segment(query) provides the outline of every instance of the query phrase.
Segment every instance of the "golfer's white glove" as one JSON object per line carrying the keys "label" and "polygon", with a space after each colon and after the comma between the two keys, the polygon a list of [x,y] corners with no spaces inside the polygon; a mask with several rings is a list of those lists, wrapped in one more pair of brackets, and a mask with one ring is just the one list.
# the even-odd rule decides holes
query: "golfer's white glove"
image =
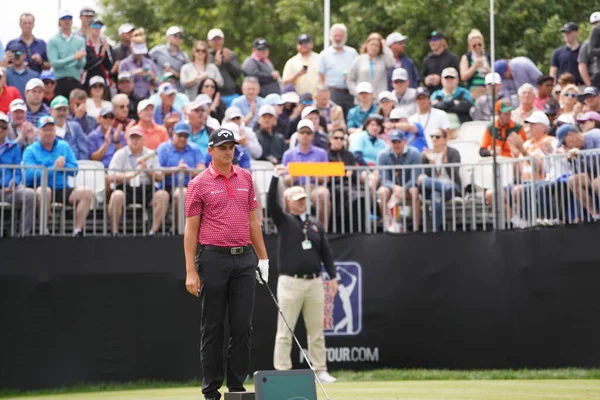
{"label": "golfer's white glove", "polygon": [[[262,259],[264,260],[259,260],[258,265],[256,271],[256,278],[260,284],[263,284],[263,280],[268,283],[269,269],[269,260],[267,259]],[[262,281],[261,279],[262,276]]]}

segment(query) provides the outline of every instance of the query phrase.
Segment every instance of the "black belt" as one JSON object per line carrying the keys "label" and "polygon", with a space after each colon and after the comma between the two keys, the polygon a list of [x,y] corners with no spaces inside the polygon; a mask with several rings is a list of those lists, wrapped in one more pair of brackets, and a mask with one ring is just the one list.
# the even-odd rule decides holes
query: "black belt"
{"label": "black belt", "polygon": [[320,273],[306,274],[296,274],[282,273],[282,275],[288,276],[299,279],[311,280],[313,279],[320,278],[321,274]]}
{"label": "black belt", "polygon": [[226,247],[207,245],[200,245],[200,249],[208,251],[219,252],[235,256],[245,254],[253,251],[253,246],[249,245],[237,247]]}

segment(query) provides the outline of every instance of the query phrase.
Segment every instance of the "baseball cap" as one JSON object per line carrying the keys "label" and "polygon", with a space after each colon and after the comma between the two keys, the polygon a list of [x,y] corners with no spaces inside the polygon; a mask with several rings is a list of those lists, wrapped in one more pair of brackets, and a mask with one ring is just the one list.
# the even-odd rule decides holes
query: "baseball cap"
{"label": "baseball cap", "polygon": [[313,133],[315,130],[313,122],[307,119],[301,119],[298,124],[297,129],[297,131],[300,131],[300,129],[305,127],[310,129]]}
{"label": "baseball cap", "polygon": [[137,112],[140,112],[144,110],[148,107],[150,106],[154,107],[154,106],[148,99],[144,99],[139,102],[137,106]]}
{"label": "baseball cap", "polygon": [[126,130],[125,137],[129,137],[134,135],[142,137],[144,136],[142,129],[138,126],[136,125]]}
{"label": "baseball cap", "polygon": [[177,93],[177,88],[173,85],[170,83],[166,82],[159,85],[158,91],[159,95],[165,94],[166,95],[173,95]]}
{"label": "baseball cap", "polygon": [[398,80],[406,81],[409,80],[408,72],[403,68],[397,68],[393,70],[392,75],[392,79],[391,77],[392,82]]}
{"label": "baseball cap", "polygon": [[497,60],[494,64],[494,68],[495,72],[499,74],[502,79],[504,79],[506,71],[508,67],[508,61],[504,59],[500,59],[502,60]]}
{"label": "baseball cap", "polygon": [[221,126],[222,128],[230,130],[234,134],[234,138],[237,140],[239,140],[240,134],[240,128],[236,123],[232,122],[226,122]]}
{"label": "baseball cap", "polygon": [[295,92],[289,92],[282,94],[282,100],[287,103],[298,103],[300,100],[299,95]]}
{"label": "baseball cap", "polygon": [[24,100],[19,98],[20,99],[15,99],[10,103],[9,108],[10,112],[12,112],[18,110],[27,111],[27,106]]}
{"label": "baseball cap", "polygon": [[188,122],[182,121],[178,121],[180,122],[176,123],[172,131],[176,134],[186,133],[189,136],[192,132],[191,127]]}
{"label": "baseball cap", "polygon": [[386,39],[386,44],[388,47],[395,43],[404,41],[408,39],[408,36],[402,35],[402,34],[398,32],[394,32],[390,34],[389,34]]}
{"label": "baseball cap", "polygon": [[559,122],[565,124],[577,125],[575,119],[572,114],[562,114],[557,117],[556,121],[557,125]]}
{"label": "baseball cap", "polygon": [[594,97],[598,95],[598,89],[594,86],[588,86],[587,85],[580,96],[580,99],[587,97],[585,96],[590,96]]}
{"label": "baseball cap", "polygon": [[535,124],[537,123],[542,124],[548,127],[550,126],[550,122],[547,116],[544,112],[537,110],[536,109],[529,117],[525,118],[524,122],[526,123]]}
{"label": "baseball cap", "polygon": [[118,33],[119,35],[133,31],[135,29],[135,25],[134,25],[130,23],[123,23],[118,29]]}
{"label": "baseball cap", "polygon": [[38,121],[38,125],[37,123],[38,128],[41,128],[48,124],[55,124],[55,121],[53,117],[49,115],[44,115],[46,116],[42,116]]}
{"label": "baseball cap", "polygon": [[452,67],[448,67],[444,69],[443,70],[441,75],[443,79],[444,78],[449,77],[458,78],[458,73],[456,69]]}
{"label": "baseball cap", "polygon": [[47,80],[56,81],[56,79],[53,71],[51,70],[43,70],[40,75],[40,78],[42,81]]}
{"label": "baseball cap", "polygon": [[110,107],[106,107],[102,108],[99,114],[102,118],[103,117],[110,115],[115,116],[114,109],[111,105]]}
{"label": "baseball cap", "polygon": [[281,105],[285,104],[285,102],[279,94],[275,93],[271,93],[264,98],[264,103],[270,105]]}
{"label": "baseball cap", "polygon": [[399,130],[395,130],[391,133],[390,137],[390,141],[401,141],[405,140],[405,134],[403,131]]}
{"label": "baseball cap", "polygon": [[1,112],[0,113],[0,121],[3,121],[7,123],[9,122],[9,118],[8,117],[5,113]]}
{"label": "baseball cap", "polygon": [[409,116],[407,112],[402,108],[395,108],[391,110],[389,117],[391,119],[401,119],[406,118],[407,120]]}
{"label": "baseball cap", "polygon": [[419,98],[418,97],[423,95],[429,97],[430,97],[430,92],[424,87],[418,87],[416,90],[415,98]]}
{"label": "baseball cap", "polygon": [[176,79],[174,73],[170,72],[164,72],[160,79],[161,82],[164,82],[172,78],[175,79]]}
{"label": "baseball cap", "polygon": [[281,93],[284,94],[290,92],[292,92],[297,93],[296,89],[294,85],[290,83],[284,85]]}
{"label": "baseball cap", "polygon": [[600,22],[600,12],[595,12],[590,15],[590,23],[593,24],[599,22]]}
{"label": "baseball cap", "polygon": [[557,102],[546,101],[546,102],[544,105],[544,110],[543,110],[546,115],[556,115],[558,111],[559,106]]}
{"label": "baseball cap", "polygon": [[212,40],[217,37],[223,38],[224,40],[224,34],[222,30],[217,28],[212,28],[208,33],[207,38],[208,40]]}
{"label": "baseball cap", "polygon": [[25,91],[28,91],[38,87],[43,89],[44,87],[43,81],[41,79],[37,78],[33,78],[28,81],[25,88]]}
{"label": "baseball cap", "polygon": [[104,26],[104,22],[103,24],[102,20],[98,19],[94,19],[94,21],[93,19],[90,25],[99,25]]}
{"label": "baseball cap", "polygon": [[312,42],[312,41],[311,37],[307,34],[303,33],[304,34],[300,34],[297,38],[297,43],[299,44],[304,43],[308,43]]}
{"label": "baseball cap", "polygon": [[195,102],[202,106],[212,104],[213,101],[212,100],[207,94],[202,93],[202,94],[197,95],[193,102]]}
{"label": "baseball cap", "polygon": [[126,71],[124,71],[118,74],[118,81],[121,81],[126,80],[131,81],[133,80],[133,76],[130,72]]}
{"label": "baseball cap", "polygon": [[304,188],[300,186],[294,186],[292,187],[291,187],[285,191],[285,197],[292,201],[297,201],[299,200],[307,197],[306,193]]}
{"label": "baseball cap", "polygon": [[578,31],[578,26],[576,23],[572,22],[566,22],[561,29],[561,32],[567,32]]}
{"label": "baseball cap", "polygon": [[595,121],[600,121],[600,114],[596,112],[592,111],[588,111],[582,115],[579,115],[577,119],[581,122],[592,120]]}
{"label": "baseball cap", "polygon": [[386,100],[394,102],[396,101],[395,95],[392,92],[388,91],[383,91],[379,93],[378,98],[378,102],[382,102],[382,101]]}
{"label": "baseball cap", "polygon": [[558,146],[562,145],[567,135],[571,132],[579,132],[577,128],[574,124],[564,124],[557,129],[556,135],[558,142]]}
{"label": "baseball cap", "polygon": [[24,51],[24,49],[22,45],[18,42],[12,42],[6,47],[6,51],[16,52],[20,52],[23,53]]}
{"label": "baseball cap", "polygon": [[225,112],[225,119],[230,120],[231,120],[238,117],[243,119],[243,115],[241,111],[238,107],[233,106],[228,108],[227,108]]}
{"label": "baseball cap", "polygon": [[166,34],[167,36],[171,36],[175,35],[179,33],[183,33],[183,31],[181,27],[177,26],[172,26],[167,29]]}
{"label": "baseball cap", "polygon": [[262,38],[258,38],[254,40],[253,43],[252,47],[258,50],[265,50],[269,48],[268,44],[266,39]]}
{"label": "baseball cap", "polygon": [[446,39],[446,37],[444,33],[440,31],[435,30],[431,32],[428,37],[428,40],[430,40],[434,38],[439,39]]}
{"label": "baseball cap", "polygon": [[62,19],[66,17],[73,17],[73,13],[68,9],[66,8],[62,8],[59,14],[59,19]]}
{"label": "baseball cap", "polygon": [[146,44],[144,43],[132,43],[132,50],[133,54],[138,55],[148,54],[148,49]]}
{"label": "baseball cap", "polygon": [[233,132],[225,128],[221,127],[221,128],[215,130],[211,133],[209,137],[209,141],[208,145],[212,147],[216,147],[221,145],[225,143],[231,142],[236,144],[240,143],[236,140]]}
{"label": "baseball cap", "polygon": [[268,114],[274,116],[276,115],[276,112],[273,106],[265,104],[266,105],[262,105],[259,110],[258,115],[260,117],[266,114]]}
{"label": "baseball cap", "polygon": [[89,85],[90,87],[96,84],[101,84],[104,86],[106,85],[105,80],[104,78],[98,75],[94,76],[89,80]]}
{"label": "baseball cap", "polygon": [[373,88],[371,83],[367,82],[360,82],[356,87],[356,92],[357,94],[362,93],[367,93],[372,94],[373,92]]}
{"label": "baseball cap", "polygon": [[560,93],[562,92],[562,88],[560,84],[556,84],[553,89],[553,93]]}
{"label": "baseball cap", "polygon": [[51,101],[50,106],[53,109],[55,109],[63,107],[68,107],[69,103],[67,98],[61,95],[60,95],[58,96],[57,96]]}
{"label": "baseball cap", "polygon": [[514,107],[509,99],[505,98],[497,101],[495,105],[495,111],[498,113],[504,113],[509,111],[513,111]]}
{"label": "baseball cap", "polygon": [[80,16],[87,16],[94,17],[96,14],[95,10],[92,7],[88,6],[84,6],[80,11]]}
{"label": "baseball cap", "polygon": [[486,85],[494,83],[494,84],[498,84],[497,85],[502,83],[502,79],[499,73],[497,72],[493,73],[490,73],[486,74],[485,79],[485,83]]}
{"label": "baseball cap", "polygon": [[317,108],[316,108],[312,106],[308,106],[304,108],[301,113],[301,119],[302,119],[306,118],[309,114],[314,112],[318,112]]}

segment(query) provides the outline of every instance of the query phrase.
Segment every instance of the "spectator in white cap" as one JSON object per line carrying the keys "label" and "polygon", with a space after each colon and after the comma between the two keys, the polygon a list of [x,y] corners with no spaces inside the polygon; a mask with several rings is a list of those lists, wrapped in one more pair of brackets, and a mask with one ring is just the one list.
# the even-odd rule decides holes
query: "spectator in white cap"
{"label": "spectator in white cap", "polygon": [[194,100],[186,105],[185,110],[186,116],[191,128],[191,134],[189,138],[189,141],[198,145],[202,149],[207,149],[210,135],[214,129],[208,126],[207,123],[208,113],[205,106],[199,102]]}
{"label": "spectator in white cap", "polygon": [[[450,123],[447,115],[445,111],[435,108],[431,106],[430,93],[425,87],[419,87],[416,92],[416,96],[417,112],[409,117],[409,122],[413,124],[419,124],[424,130],[428,145],[428,148],[432,146],[430,135],[434,133],[436,129],[450,130]],[[451,132],[448,132],[448,137],[452,137]]]}
{"label": "spectator in white cap", "polygon": [[183,65],[189,63],[189,57],[181,48],[181,44],[183,37],[183,30],[178,26],[172,26],[167,29],[166,34],[167,43],[162,45],[158,45],[151,49],[149,53],[150,56],[163,73],[171,72],[178,81],[180,78],[180,72]]}
{"label": "spectator in white cap", "polygon": [[111,107],[110,101],[104,100],[105,93],[107,90],[106,83],[103,77],[99,76],[93,76],[89,81],[89,97],[86,102],[86,108],[87,114],[93,118],[97,118],[101,109]]}
{"label": "spectator in white cap", "polygon": [[[98,19],[94,19],[91,23],[86,43],[86,64],[84,68],[84,74],[82,78],[85,89],[89,84],[89,80],[94,76],[99,76],[103,77],[108,87],[112,86],[110,74],[112,70],[114,62],[112,55],[112,49],[106,37],[100,34],[104,25],[102,21]],[[108,99],[110,98],[110,93],[108,90],[106,94]]]}
{"label": "spectator in white cap", "polygon": [[119,73],[128,72],[133,76],[134,82],[133,92],[138,96],[142,98],[148,98],[156,84],[161,74],[160,69],[150,57],[147,57],[148,49],[146,43],[145,33],[143,28],[134,29],[132,36],[132,54],[121,61],[119,68]]}
{"label": "spectator in white cap", "polygon": [[404,132],[406,136],[406,141],[408,145],[412,146],[422,153],[428,146],[427,140],[425,136],[425,132],[423,126],[418,122],[409,122],[409,116],[403,108],[396,107],[392,110],[389,117],[389,122],[385,122],[384,125],[386,131],[391,131],[389,140],[391,141],[391,134],[395,130],[400,130]]}
{"label": "spectator in white cap", "polygon": [[[314,129],[313,128],[314,137],[312,143],[315,146],[327,150],[329,146],[329,139],[327,133],[323,131],[320,122],[320,115],[318,109],[312,106],[308,106],[302,110],[301,116],[301,120],[307,120],[312,122]],[[289,147],[292,148],[296,147],[297,143],[298,132],[295,132],[290,138]]]}
{"label": "spectator in white cap", "polygon": [[250,155],[252,159],[260,159],[262,155],[263,150],[255,132],[248,127],[244,125],[242,112],[236,107],[231,107],[226,110],[223,122],[224,126],[226,123],[238,125],[239,135],[237,139],[240,144]]}
{"label": "spectator in white cap", "polygon": [[598,53],[600,49],[594,49],[590,41],[595,33],[596,37],[594,41],[596,45],[600,44],[598,35],[600,34],[596,28],[600,25],[600,12],[596,11],[591,14],[589,20],[592,27],[589,38],[584,41],[580,48],[578,62],[578,70],[583,81],[586,86],[600,86],[599,82],[594,82],[593,77],[600,73],[600,54],[593,55],[592,52]]}
{"label": "spectator in white cap", "polygon": [[379,33],[371,33],[361,47],[361,55],[354,60],[348,72],[347,83],[351,94],[358,95],[358,84],[366,81],[372,85],[374,97],[378,95],[381,91],[385,91],[388,87],[387,76],[388,69],[394,68],[394,59],[392,53],[386,44],[386,42]]}
{"label": "spectator in white cap", "polygon": [[72,89],[82,88],[80,81],[81,74],[86,63],[85,39],[78,35],[73,35],[72,30],[73,14],[64,8],[59,15],[59,22],[60,32],[48,41],[47,52],[49,61],[54,71],[57,84],[54,94],[68,97]]}
{"label": "spectator in white cap", "polygon": [[[201,93],[202,87],[199,85],[209,78],[213,80],[219,88],[223,86],[224,82],[223,78],[217,66],[209,61],[208,48],[207,43],[202,40],[196,40],[193,45],[192,62],[183,65],[181,69],[180,84],[184,91],[190,99],[194,98],[197,94]],[[220,94],[217,102],[217,104],[220,100]]]}
{"label": "spectator in white cap", "polygon": [[341,106],[345,116],[354,105],[354,96],[349,92],[346,80],[347,74],[353,62],[358,56],[357,52],[353,47],[345,46],[347,38],[347,29],[345,25],[337,23],[331,26],[329,36],[331,45],[323,50],[320,55],[320,59],[318,71],[319,75],[319,82],[329,88],[331,92],[332,100],[337,104]]}
{"label": "spectator in white cap", "polygon": [[391,110],[395,108],[396,103],[396,99],[393,93],[389,91],[384,91],[379,93],[378,98],[378,109],[377,114],[381,115],[383,119],[384,123],[389,122]]}
{"label": "spectator in white cap", "polygon": [[29,145],[36,141],[37,135],[35,126],[26,120],[27,112],[27,106],[24,100],[19,98],[14,100],[10,103],[10,113],[8,129],[8,139],[16,142],[21,149],[21,152]]}
{"label": "spectator in white cap", "polygon": [[25,88],[25,99],[27,106],[27,121],[31,123],[35,126],[37,126],[38,121],[42,116],[49,115],[50,111],[49,107],[43,104],[43,97],[44,93],[43,88],[43,83],[40,79],[34,78],[28,82]]}
{"label": "spectator in white cap", "polygon": [[331,100],[331,93],[328,87],[320,83],[317,87],[317,92],[315,98],[314,106],[318,109],[320,115],[325,119],[327,126],[326,125],[327,132],[333,132],[334,129],[342,129],[346,132],[346,125],[343,108]]}
{"label": "spectator in white cap", "polygon": [[220,128],[220,121],[210,115],[212,107],[212,100],[209,95],[204,94],[200,94],[193,100],[203,106],[207,115],[206,120],[206,125],[214,130]]}
{"label": "spectator in white cap", "polygon": [[80,29],[75,32],[75,34],[81,37],[85,40],[87,40],[88,35],[90,32],[91,21],[95,18],[96,14],[95,10],[89,6],[83,6],[80,11]]}
{"label": "spectator in white cap", "polygon": [[137,112],[137,105],[143,98],[135,94],[133,90],[134,88],[134,77],[129,71],[125,71],[118,74],[117,83],[117,94],[123,94],[127,96],[129,100],[129,112],[128,117],[137,121],[138,117]]}
{"label": "spectator in white cap", "polygon": [[410,86],[412,85],[408,72],[403,68],[396,68],[392,71],[391,75],[392,93],[394,94],[397,107],[404,109],[409,116],[415,113],[417,108],[415,103],[416,97],[416,89]]}
{"label": "spectator in white cap", "polygon": [[174,106],[177,89],[172,83],[164,82],[159,86],[158,93],[161,99],[161,106],[155,106],[154,115],[154,123],[165,126],[169,134],[176,123],[183,119],[183,114],[182,116],[181,111]]}
{"label": "spectator in white cap", "polygon": [[442,80],[442,88],[432,93],[431,98],[431,104],[436,108],[445,111],[451,118],[451,128],[455,129],[464,122],[471,120],[470,115],[470,110],[473,105],[473,100],[469,91],[464,88],[459,86],[459,76],[458,71],[454,68],[450,67],[444,69],[441,74]]}
{"label": "spectator in white cap", "polygon": [[272,105],[264,105],[260,107],[258,114],[259,115],[258,120],[259,130],[255,133],[262,148],[262,156],[258,159],[269,161],[274,164],[279,164],[287,146],[286,145],[284,135],[275,131],[274,128],[276,124],[275,111]]}
{"label": "spectator in white cap", "polygon": [[600,91],[594,86],[587,86],[582,92],[579,96],[579,102],[583,103],[581,111],[584,112],[593,111],[597,112],[600,111]]}
{"label": "spectator in white cap", "polygon": [[393,55],[394,59],[394,68],[388,70],[388,88],[391,92],[394,88],[393,83],[393,72],[395,69],[402,68],[407,72],[407,78],[403,79],[408,82],[408,87],[413,88],[418,87],[420,76],[413,60],[406,55],[406,43],[409,37],[397,32],[393,32],[387,36],[386,43]]}
{"label": "spectator in white cap", "polygon": [[318,82],[318,69],[320,56],[313,51],[314,44],[311,38],[308,34],[304,33],[298,36],[296,47],[298,53],[287,61],[283,70],[282,85],[293,84],[299,93],[308,92],[315,95]]}
{"label": "spectator in white cap", "polygon": [[139,122],[135,126],[140,128],[144,136],[145,146],[151,150],[156,150],[160,144],[168,140],[169,138],[168,132],[165,127],[154,122],[154,114],[155,106],[148,100],[144,99],[138,103],[137,111],[138,109]]}
{"label": "spectator in white cap", "polygon": [[238,89],[236,83],[237,78],[241,75],[242,71],[239,60],[235,52],[224,46],[224,35],[221,29],[216,28],[209,31],[207,37],[209,48],[209,62],[215,64],[218,68],[223,79],[223,84],[220,89],[221,97],[225,102],[228,108],[234,99],[239,96]]}
{"label": "spectator in white cap", "polygon": [[131,45],[132,35],[135,29],[135,25],[129,23],[125,23],[120,25],[118,29],[118,34],[121,41],[112,48],[113,58],[115,62],[115,66],[113,74],[117,74],[119,63],[131,54]]}
{"label": "spectator in white cap", "polygon": [[495,91],[495,98],[499,99],[501,95],[501,90],[502,79],[498,73],[488,73],[485,77],[486,93],[476,99],[473,107],[471,107],[470,114],[473,121],[491,121],[493,109],[494,105],[492,101],[493,95],[493,91]]}
{"label": "spectator in white cap", "polygon": [[0,112],[7,114],[9,111],[9,107],[12,101],[16,99],[20,99],[21,97],[18,89],[12,86],[6,86],[6,71],[5,67],[0,67]]}
{"label": "spectator in white cap", "polygon": [[472,29],[468,35],[468,52],[462,56],[460,60],[460,80],[466,82],[466,88],[470,91],[473,98],[477,98],[485,93],[485,76],[491,72],[491,58],[489,54],[485,52],[485,43],[483,35],[478,29]]}
{"label": "spectator in white cap", "polygon": [[349,110],[347,117],[348,134],[352,134],[356,132],[362,132],[364,122],[369,114],[377,113],[377,105],[373,103],[373,86],[368,82],[360,82],[355,89],[357,94],[358,104]]}

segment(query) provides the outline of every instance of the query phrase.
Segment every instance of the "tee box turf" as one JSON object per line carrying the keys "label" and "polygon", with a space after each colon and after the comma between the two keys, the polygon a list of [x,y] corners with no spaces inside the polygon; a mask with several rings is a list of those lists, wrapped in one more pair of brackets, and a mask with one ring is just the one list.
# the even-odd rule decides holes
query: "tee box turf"
{"label": "tee box turf", "polygon": [[242,392],[228,393],[229,392],[225,393],[224,400],[255,400],[255,393],[251,392]]}

